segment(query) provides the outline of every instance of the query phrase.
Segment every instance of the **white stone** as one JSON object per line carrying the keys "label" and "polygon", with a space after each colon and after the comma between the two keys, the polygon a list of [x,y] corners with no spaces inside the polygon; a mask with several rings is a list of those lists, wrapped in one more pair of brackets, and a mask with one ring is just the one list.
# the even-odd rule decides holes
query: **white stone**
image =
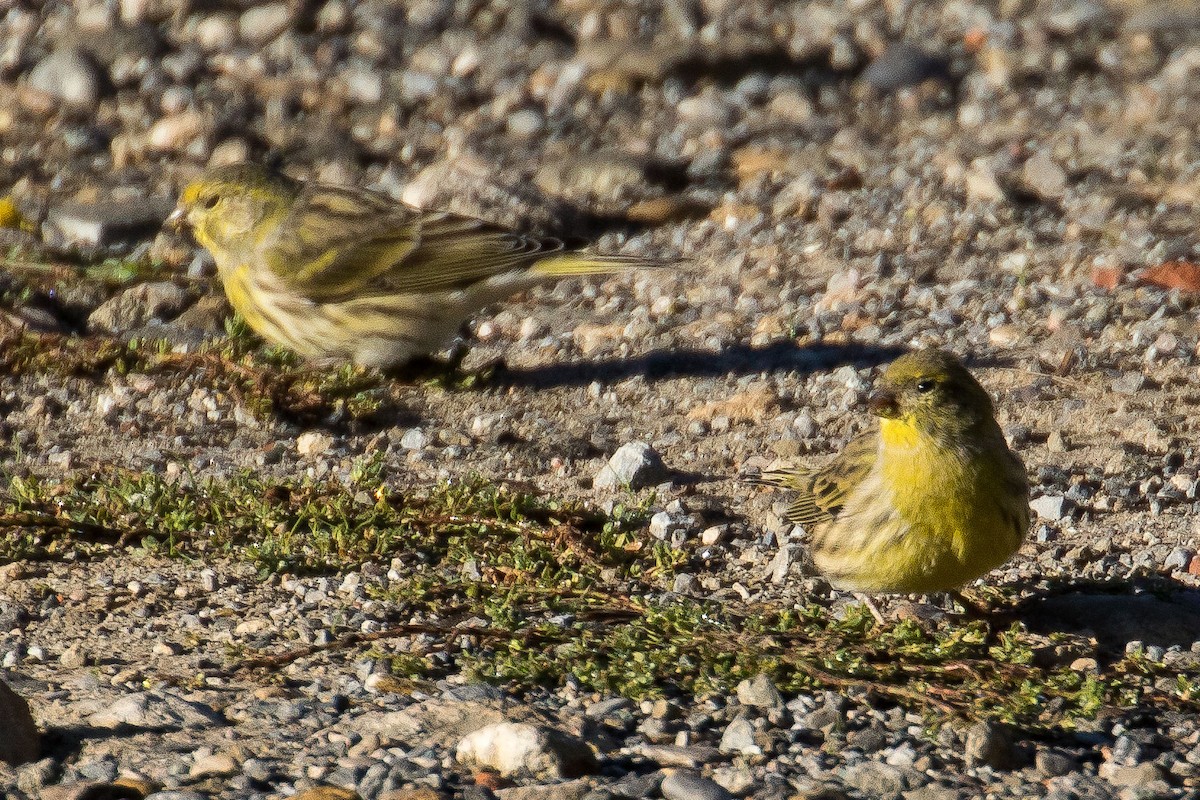
{"label": "white stone", "polygon": [[481,728],[462,738],[456,747],[456,759],[462,763],[494,769],[503,776],[524,775],[554,778],[576,777],[595,771],[596,758],[586,743],[550,727],[523,723],[501,722]]}
{"label": "white stone", "polygon": [[606,465],[598,472],[593,481],[594,488],[621,488],[626,487],[633,489],[655,484],[667,476],[667,471],[658,454],[645,442],[630,442],[619,448]]}
{"label": "white stone", "polygon": [[298,453],[302,455],[319,455],[329,450],[333,443],[333,439],[329,434],[319,431],[309,431],[299,435],[296,440],[296,448]]}

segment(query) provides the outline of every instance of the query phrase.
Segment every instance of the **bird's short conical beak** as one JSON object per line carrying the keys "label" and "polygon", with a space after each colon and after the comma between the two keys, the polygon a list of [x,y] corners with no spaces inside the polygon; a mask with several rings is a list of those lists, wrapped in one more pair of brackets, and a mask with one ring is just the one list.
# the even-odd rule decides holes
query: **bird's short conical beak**
{"label": "bird's short conical beak", "polygon": [[164,226],[176,232],[182,231],[185,223],[185,211],[183,207],[178,207],[165,219]]}
{"label": "bird's short conical beak", "polygon": [[868,400],[868,409],[876,416],[887,418],[894,418],[898,416],[900,411],[897,397],[895,393],[888,389],[882,389],[873,393]]}

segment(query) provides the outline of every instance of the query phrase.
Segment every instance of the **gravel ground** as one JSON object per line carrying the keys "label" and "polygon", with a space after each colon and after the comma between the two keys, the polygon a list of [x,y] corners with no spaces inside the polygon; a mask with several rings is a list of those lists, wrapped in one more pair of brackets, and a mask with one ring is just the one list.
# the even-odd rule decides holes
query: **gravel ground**
{"label": "gravel ground", "polygon": [[[23,217],[2,209],[5,374],[1,377],[4,473],[55,482],[116,468],[221,481],[248,469],[265,478],[347,479],[358,458],[377,458],[397,493],[474,476],[605,509],[632,495],[603,485],[602,467],[625,445],[647,444],[663,465],[641,464],[637,446],[625,449],[648,503],[646,533],[690,555],[661,591],[755,604],[846,604],[804,571],[802,538],[783,521],[784,497],[739,483],[737,475],[780,458],[821,460],[871,423],[863,405],[876,367],[910,346],[942,345],[963,355],[996,398],[1001,423],[1032,474],[1037,522],[1020,556],[987,579],[1028,600],[1026,625],[1091,642],[1072,666],[1085,673],[1129,653],[1193,683],[1200,646],[1197,474],[1198,245],[1200,13],[1192,3],[1131,0],[833,3],[388,2],[0,3],[0,180]],[[9,797],[312,798],[409,798],[905,798],[1200,798],[1200,718],[1194,706],[1109,708],[1065,731],[966,719],[933,729],[921,708],[878,702],[868,690],[785,692],[764,675],[727,692],[631,700],[566,684],[509,692],[452,673],[414,688],[392,687],[363,647],[301,659],[271,672],[231,676],[224,668],[234,648],[268,652],[406,621],[365,590],[407,567],[384,561],[307,575],[270,574],[217,551],[186,559],[114,546],[88,555],[19,559],[2,568],[0,659],[44,734],[42,759],[0,770]],[[465,368],[487,373],[475,386],[387,380],[376,412],[361,418],[337,404],[266,414],[223,381],[232,369],[210,351],[184,370],[18,368],[17,343],[33,341],[57,362],[99,342],[165,338],[181,360],[227,333],[205,255],[157,230],[181,183],[208,164],[271,156],[297,176],[371,187],[409,201],[595,242],[602,251],[691,259],[691,267],[537,289],[476,320]],[[164,264],[131,281],[121,264]],[[1048,584],[1107,588],[1056,596]],[[892,613],[930,611],[895,600]]]}

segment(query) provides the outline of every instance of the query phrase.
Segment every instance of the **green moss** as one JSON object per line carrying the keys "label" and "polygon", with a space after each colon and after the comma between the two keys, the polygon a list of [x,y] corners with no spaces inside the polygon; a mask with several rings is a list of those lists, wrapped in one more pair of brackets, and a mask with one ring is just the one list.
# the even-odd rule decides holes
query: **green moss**
{"label": "green moss", "polygon": [[[997,719],[1051,731],[1067,729],[1107,707],[1196,705],[1200,675],[1172,671],[1132,654],[1090,676],[1036,655],[1053,648],[1088,647],[1064,634],[1050,640],[1028,633],[1019,623],[994,633],[985,622],[952,619],[935,627],[904,620],[879,627],[865,610],[853,605],[838,617],[818,602],[787,608],[681,596],[664,591],[688,557],[647,535],[648,505],[638,503],[603,514],[584,506],[476,480],[407,493],[387,483],[385,464],[378,458],[357,461],[346,480],[266,480],[245,472],[224,480],[132,474],[114,469],[54,484],[29,477],[9,478],[0,509],[0,557],[6,560],[101,556],[121,546],[176,558],[203,559],[216,554],[253,563],[264,574],[344,571],[368,561],[395,565],[399,578],[367,588],[404,618],[433,619],[428,631],[445,657],[418,650],[393,651],[384,639],[371,645],[403,678],[424,680],[463,668],[485,679],[521,686],[556,685],[571,680],[588,689],[637,697],[728,691],[740,680],[766,672],[788,693],[831,688],[931,713],[931,721],[950,716]],[[454,627],[467,619],[473,626],[469,635]]]}

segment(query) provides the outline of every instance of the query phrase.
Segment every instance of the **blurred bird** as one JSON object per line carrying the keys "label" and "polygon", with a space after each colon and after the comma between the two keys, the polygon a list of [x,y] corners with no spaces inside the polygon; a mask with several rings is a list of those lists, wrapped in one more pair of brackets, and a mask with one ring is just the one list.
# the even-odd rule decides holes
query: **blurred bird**
{"label": "blurred bird", "polygon": [[190,227],[199,243],[212,254],[230,303],[249,325],[269,342],[283,345],[314,360],[388,368],[444,348],[472,313],[521,290],[568,276],[611,273],[662,263],[633,257],[596,255],[567,251],[558,239],[525,236],[482,221],[445,212],[424,212],[373,192],[297,181],[257,165],[237,164],[210,169],[186,187],[168,223]]}
{"label": "blurred bird", "polygon": [[863,593],[928,593],[954,590],[1008,561],[1025,539],[1029,525],[1029,486],[1023,463],[1007,446],[988,394],[955,356],[933,348],[902,355],[885,369],[867,406],[880,420],[879,431],[856,436],[832,462],[820,469],[788,468],[765,472],[757,480],[797,491],[786,515],[809,532],[814,565],[836,587]]}

